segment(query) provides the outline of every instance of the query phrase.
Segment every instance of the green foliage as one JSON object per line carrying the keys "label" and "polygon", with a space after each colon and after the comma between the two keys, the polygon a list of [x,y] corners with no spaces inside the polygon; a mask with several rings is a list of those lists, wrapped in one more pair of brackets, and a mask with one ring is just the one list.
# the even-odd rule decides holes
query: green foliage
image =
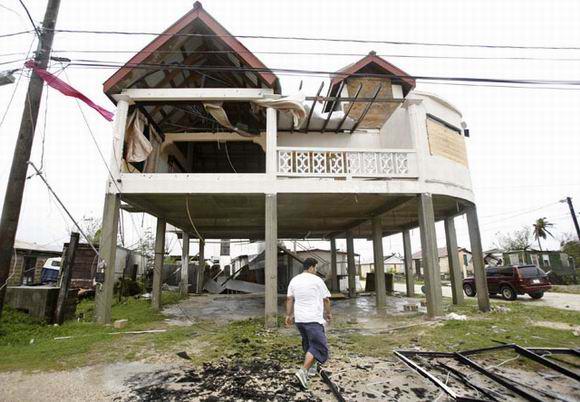
{"label": "green foliage", "polygon": [[561,251],[565,253],[574,258],[575,262],[577,268],[580,268],[580,241],[574,240],[569,240],[562,243],[561,247]]}
{"label": "green foliage", "polygon": [[[158,328],[163,324],[164,316],[151,308],[148,300],[130,298],[112,306],[112,320],[129,319],[128,326],[121,330],[116,330],[109,326],[98,325],[92,322],[94,314],[94,301],[84,300],[77,306],[77,319],[68,321],[60,326],[50,325],[33,319],[28,315],[9,308],[5,308],[0,323],[0,370],[32,370],[37,369],[56,370],[109,361],[121,360],[131,353],[135,354],[143,349],[143,341],[153,342],[156,334],[145,334],[131,337],[122,335],[109,335],[112,332],[134,331]],[[162,296],[162,304],[172,304],[182,299],[178,293],[164,292]],[[171,335],[174,338],[187,336],[184,330]],[[162,341],[164,337],[160,337],[160,342],[153,346],[163,347],[167,345]],[[148,350],[155,350],[155,347],[149,347]]]}
{"label": "green foliage", "polygon": [[129,278],[120,278],[114,285],[114,293],[118,295],[120,292],[123,297],[134,296],[143,293],[143,289],[142,284],[138,282]]}
{"label": "green foliage", "polygon": [[554,237],[548,229],[549,227],[553,227],[554,225],[548,221],[546,217],[544,217],[536,220],[536,221],[533,225],[533,231],[534,237],[538,243],[540,251],[542,250],[540,239],[546,239],[548,234],[549,236]]}

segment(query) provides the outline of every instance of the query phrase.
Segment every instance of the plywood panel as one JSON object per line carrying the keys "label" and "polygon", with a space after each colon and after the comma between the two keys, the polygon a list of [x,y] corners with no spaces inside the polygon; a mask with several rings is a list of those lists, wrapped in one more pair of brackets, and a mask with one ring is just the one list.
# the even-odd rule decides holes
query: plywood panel
{"label": "plywood panel", "polygon": [[[373,96],[379,85],[383,85],[378,95],[379,98],[392,98],[392,87],[390,79],[370,77],[356,78],[351,77],[347,79],[348,96],[353,96],[361,83],[362,87],[359,98],[369,98]],[[380,103],[374,103],[365,117],[359,126],[362,129],[380,129],[394,111],[400,104],[392,102],[382,102]],[[368,102],[356,102],[351,111],[349,117],[358,120],[367,106]],[[343,109],[348,111],[349,103],[345,103]]]}
{"label": "plywood panel", "polygon": [[428,137],[431,155],[438,155],[454,161],[468,167],[467,155],[464,137],[459,133],[432,119],[427,118],[427,127]]}

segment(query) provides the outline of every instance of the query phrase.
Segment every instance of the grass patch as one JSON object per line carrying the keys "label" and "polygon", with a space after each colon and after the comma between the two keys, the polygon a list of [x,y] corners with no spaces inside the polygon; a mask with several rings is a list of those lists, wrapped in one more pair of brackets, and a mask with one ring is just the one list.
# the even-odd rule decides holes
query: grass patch
{"label": "grass patch", "polygon": [[580,294],[580,285],[552,285],[552,288],[548,291],[551,292],[561,293],[574,294]]}
{"label": "grass patch", "polygon": [[[136,331],[163,327],[164,316],[150,307],[150,302],[146,300],[129,298],[120,303],[114,304],[112,308],[112,320],[125,318],[129,320],[128,326],[120,331],[108,326],[98,325],[92,322],[94,311],[94,301],[84,300],[78,305],[77,312],[78,319],[68,321],[60,326],[51,325],[35,320],[28,315],[9,308],[5,308],[0,324],[0,370],[56,370],[70,368],[95,363],[123,360],[137,356],[143,344],[150,342],[154,337],[159,339],[153,345],[161,348],[177,338],[186,338],[189,332],[182,329],[170,330],[173,334],[110,335],[111,332]],[[164,291],[161,302],[165,305],[177,302],[182,297],[178,294]],[[59,337],[72,337],[69,339],[53,339]]]}

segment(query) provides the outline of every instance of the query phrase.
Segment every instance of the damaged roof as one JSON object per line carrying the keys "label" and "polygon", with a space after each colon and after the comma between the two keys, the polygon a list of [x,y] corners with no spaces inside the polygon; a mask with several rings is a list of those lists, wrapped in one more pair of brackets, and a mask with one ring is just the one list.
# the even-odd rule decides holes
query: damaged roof
{"label": "damaged roof", "polygon": [[[192,9],[157,37],[104,82],[104,91],[109,97],[127,88],[137,88],[189,87],[193,80],[199,79],[218,82],[222,80],[230,86],[240,87],[271,88],[279,93],[279,80],[262,62],[205,10],[200,2],[196,2]],[[256,69],[261,71],[241,71],[237,74],[218,72],[206,74],[200,70],[184,69],[183,66],[212,66]],[[172,69],[171,65],[183,67]]]}
{"label": "damaged roof", "polygon": [[339,84],[353,74],[367,73],[376,74],[384,74],[388,76],[397,76],[395,77],[390,77],[393,83],[400,84],[403,88],[403,94],[406,96],[415,86],[415,79],[405,72],[377,55],[373,50],[368,55],[356,62],[346,66],[335,73],[331,80],[332,93],[336,91]]}

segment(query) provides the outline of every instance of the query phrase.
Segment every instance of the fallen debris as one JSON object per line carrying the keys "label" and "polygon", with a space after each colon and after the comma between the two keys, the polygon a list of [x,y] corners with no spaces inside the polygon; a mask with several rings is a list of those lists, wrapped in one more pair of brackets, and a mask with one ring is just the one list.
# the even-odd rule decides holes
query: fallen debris
{"label": "fallen debris", "polygon": [[249,400],[257,402],[274,401],[284,402],[288,401],[317,402],[322,401],[310,392],[302,391],[295,379],[292,371],[284,368],[277,362],[271,360],[255,359],[251,361],[239,360],[227,361],[223,360],[213,363],[206,363],[200,368],[174,369],[170,371],[163,370],[151,374],[134,376],[129,380],[130,392],[113,400],[121,402],[139,400],[159,400],[168,401],[197,400],[207,402],[230,402],[244,400]]}
{"label": "fallen debris", "polygon": [[447,314],[445,317],[446,320],[451,320],[464,321],[468,319],[466,315],[463,315],[452,312],[452,313]]}
{"label": "fallen debris", "polygon": [[120,329],[125,328],[128,324],[128,319],[121,319],[114,321],[113,326],[116,329]]}
{"label": "fallen debris", "polygon": [[[395,355],[408,366],[436,385],[449,396],[457,401],[476,400],[477,395],[469,394],[474,390],[485,395],[490,400],[496,400],[497,392],[481,385],[473,383],[472,375],[466,375],[465,371],[469,369],[482,376],[485,381],[502,390],[503,400],[508,400],[507,396],[516,395],[528,401],[537,402],[543,401],[542,397],[548,396],[561,401],[561,397],[554,398],[553,393],[543,390],[539,385],[533,386],[523,383],[503,374],[498,373],[497,368],[504,363],[498,365],[485,367],[471,359],[471,356],[485,352],[511,350],[517,353],[517,357],[522,356],[534,361],[565,376],[560,378],[580,382],[580,374],[548,358],[555,354],[562,354],[576,357],[580,357],[580,351],[576,349],[554,348],[525,348],[515,344],[501,344],[503,345],[486,348],[452,353],[448,352],[435,352],[411,350],[405,351],[394,351]],[[426,360],[426,365],[432,368],[444,369],[443,373],[447,372],[447,380],[444,381],[419,363],[413,357]],[[451,374],[467,387],[468,394],[459,394],[456,384],[452,384],[448,381]],[[460,365],[462,369],[455,368],[441,363],[438,359],[448,359]],[[431,360],[437,361],[436,366]]]}

